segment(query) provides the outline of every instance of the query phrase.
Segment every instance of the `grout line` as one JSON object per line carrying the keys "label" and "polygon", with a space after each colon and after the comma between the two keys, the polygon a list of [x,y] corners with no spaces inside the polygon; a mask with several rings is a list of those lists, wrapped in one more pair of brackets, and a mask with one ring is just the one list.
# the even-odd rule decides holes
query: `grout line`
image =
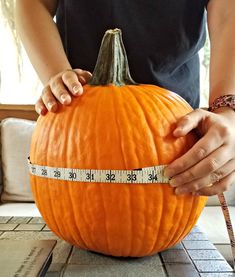
{"label": "grout line", "polygon": [[69,252],[68,256],[60,272],[60,276],[58,277],[63,277],[64,274],[68,264],[69,259],[73,251],[74,247],[75,246],[71,246],[71,248]]}

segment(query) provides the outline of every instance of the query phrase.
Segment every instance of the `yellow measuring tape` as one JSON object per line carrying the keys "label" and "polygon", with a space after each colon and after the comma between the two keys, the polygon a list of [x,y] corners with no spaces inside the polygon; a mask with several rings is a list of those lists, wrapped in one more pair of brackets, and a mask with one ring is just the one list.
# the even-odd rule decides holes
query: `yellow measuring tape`
{"label": "yellow measuring tape", "polygon": [[[128,183],[132,184],[139,183],[145,184],[154,183],[169,183],[169,178],[164,177],[163,174],[164,168],[167,166],[162,165],[131,170],[108,170],[86,169],[82,169],[60,168],[32,164],[28,158],[29,170],[31,174],[36,176],[53,179],[60,180],[78,182],[93,182],[112,183]],[[218,196],[222,209],[227,228],[228,233],[232,250],[234,270],[235,270],[235,241],[233,229],[231,221],[228,207],[225,199],[224,194],[219,194]]]}

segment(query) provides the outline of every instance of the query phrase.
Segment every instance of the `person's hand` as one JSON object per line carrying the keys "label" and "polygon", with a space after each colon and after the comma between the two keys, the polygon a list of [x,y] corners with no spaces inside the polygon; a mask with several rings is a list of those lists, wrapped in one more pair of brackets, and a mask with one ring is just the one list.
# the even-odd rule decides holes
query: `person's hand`
{"label": "person's hand", "polygon": [[176,188],[174,193],[179,194],[208,195],[207,196],[219,194],[227,190],[235,179],[235,113],[231,108],[218,108],[214,113],[206,111],[202,109],[198,109],[192,112],[180,119],[174,132],[174,136],[179,137],[184,136],[196,127],[201,136],[201,137],[198,141],[189,151],[166,167],[164,174],[168,177],[170,177],[170,185]]}
{"label": "person's hand", "polygon": [[87,71],[80,69],[70,69],[59,73],[51,78],[48,83],[44,88],[42,94],[38,100],[35,105],[35,109],[38,114],[45,115],[47,111],[56,112],[58,105],[58,101],[62,104],[66,105],[70,104],[72,100],[72,96],[80,96],[83,92],[83,86],[88,82],[92,75],[89,71]]}

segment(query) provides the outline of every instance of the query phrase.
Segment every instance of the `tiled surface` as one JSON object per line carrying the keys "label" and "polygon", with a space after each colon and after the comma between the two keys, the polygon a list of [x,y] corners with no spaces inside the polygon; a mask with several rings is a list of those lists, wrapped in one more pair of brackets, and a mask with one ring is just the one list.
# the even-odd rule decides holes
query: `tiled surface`
{"label": "tiled surface", "polygon": [[217,244],[215,245],[217,249],[227,261],[230,261],[228,262],[232,265],[233,258],[232,255],[231,246],[228,244]]}
{"label": "tiled surface", "polygon": [[204,261],[198,260],[194,262],[198,271],[201,272],[230,272],[234,271],[232,269],[225,260],[208,260]]}
{"label": "tiled surface", "polygon": [[193,265],[194,264],[166,264],[166,268],[167,274],[166,276],[171,277],[200,277],[199,273],[197,271]]}
{"label": "tiled surface", "polygon": [[61,273],[60,275],[60,272],[47,272],[45,276],[46,277],[60,277]]}
{"label": "tiled surface", "polygon": [[0,223],[0,231],[10,231],[14,230],[17,226],[19,224],[13,224],[9,223],[3,224],[5,223]]}
{"label": "tiled surface", "polygon": [[201,273],[200,276],[203,277],[235,277],[235,273]]}
{"label": "tiled surface", "polygon": [[29,222],[29,224],[41,223],[45,224],[44,220],[42,219],[44,218],[38,217],[33,217],[35,218],[31,218]]}
{"label": "tiled surface", "polygon": [[188,253],[193,260],[222,260],[224,259],[222,255],[216,250],[205,250],[201,249],[203,250],[188,250]]}
{"label": "tiled surface", "polygon": [[19,224],[15,229],[15,231],[40,231],[44,228],[45,224]]}
{"label": "tiled surface", "polygon": [[188,240],[191,241],[195,241],[199,240],[202,241],[206,240],[205,241],[209,239],[201,232],[197,232],[199,233],[191,233],[187,235],[184,239],[184,241]]}
{"label": "tiled surface", "polygon": [[183,250],[170,250],[164,251],[161,253],[161,257],[162,257],[164,263],[191,263],[191,260],[188,255],[186,251],[182,249]]}
{"label": "tiled surface", "polygon": [[173,249],[177,250],[178,249],[184,249],[184,248],[182,244],[183,243],[179,243],[170,248],[173,250]]}
{"label": "tiled surface", "polygon": [[195,226],[191,231],[190,233],[201,233],[202,232],[198,226]]}
{"label": "tiled surface", "polygon": [[33,239],[38,240],[53,239],[57,239],[57,244],[53,252],[53,260],[46,275],[46,277],[133,277],[220,277],[235,277],[235,274],[230,266],[214,246],[201,231],[197,226],[190,233],[182,242],[167,250],[149,257],[139,258],[117,258],[96,253],[89,251],[85,251],[72,246],[55,236],[46,225],[42,218],[16,217],[0,217],[0,239],[9,240],[28,240]]}
{"label": "tiled surface", "polygon": [[164,269],[162,266],[150,267],[146,267],[142,265],[124,264],[120,265],[110,265],[112,266],[104,265],[69,265],[67,266],[64,274],[63,277],[73,277],[77,276],[82,277],[144,277],[151,277],[155,276],[159,277],[163,277],[167,276],[164,271]]}
{"label": "tiled surface", "polygon": [[216,249],[214,245],[209,241],[183,241],[183,244],[186,249],[196,249],[194,250],[199,249]]}
{"label": "tiled surface", "polygon": [[28,217],[13,217],[7,222],[10,223],[25,224],[27,224],[30,220],[30,218]]}
{"label": "tiled surface", "polygon": [[149,257],[137,258],[118,258],[110,256],[108,256],[96,253],[89,251],[82,250],[74,247],[69,260],[68,262],[69,264],[90,265],[126,265],[124,264],[140,265],[150,267],[158,266],[162,266],[162,263],[159,255],[154,255]]}
{"label": "tiled surface", "polygon": [[43,229],[43,231],[50,231],[50,229],[46,224]]}
{"label": "tiled surface", "polygon": [[0,217],[0,223],[7,223],[11,218],[12,217]]}

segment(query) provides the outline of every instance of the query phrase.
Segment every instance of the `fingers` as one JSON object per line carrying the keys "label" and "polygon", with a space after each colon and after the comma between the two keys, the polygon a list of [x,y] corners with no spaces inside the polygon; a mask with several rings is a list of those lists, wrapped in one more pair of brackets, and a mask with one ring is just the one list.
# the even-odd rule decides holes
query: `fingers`
{"label": "fingers", "polygon": [[47,108],[46,108],[44,103],[43,102],[41,96],[36,103],[35,106],[35,108],[36,112],[40,115],[46,115],[47,111]]}
{"label": "fingers", "polygon": [[83,92],[83,88],[78,76],[77,75],[74,71],[66,71],[62,76],[62,80],[65,85],[74,96],[81,95]]}
{"label": "fingers", "polygon": [[225,177],[227,176],[234,171],[235,165],[235,159],[232,159],[228,162],[222,167],[214,172],[213,171],[210,175],[210,180],[208,180],[212,183],[215,183],[221,180]]}
{"label": "fingers", "polygon": [[[183,136],[187,134],[195,128],[200,132],[201,138],[189,151],[166,167],[164,174],[169,177],[172,177],[170,181],[171,186],[176,188],[176,194],[193,193],[207,193],[208,195],[217,194],[224,190],[228,187],[228,180],[234,179],[235,161],[234,163],[235,156],[234,137],[235,133],[233,126],[235,117],[234,113],[227,113],[223,111],[216,113],[211,113],[200,109],[198,109],[180,119],[174,132],[175,137]],[[219,189],[218,183],[221,184],[221,188]]]}
{"label": "fingers", "polygon": [[223,166],[205,177],[196,179],[196,180],[187,183],[183,185],[182,184],[177,186],[176,187],[176,191],[175,189],[176,194],[195,193],[200,192],[202,188],[207,188],[218,183],[219,182],[221,183],[225,177],[226,178],[231,174],[233,173],[235,166],[235,159],[232,159]]}
{"label": "fingers", "polygon": [[[180,173],[185,170],[190,168],[198,163],[202,160],[204,159],[215,150],[221,146],[223,142],[216,129],[210,128],[205,136],[200,139],[192,148],[181,157],[170,164],[165,170],[165,175],[171,177]],[[184,177],[188,178],[192,177],[189,181],[193,179],[194,175],[195,172],[189,172],[189,174]],[[198,171],[196,168],[196,170],[200,175],[201,166]],[[209,141],[210,143],[207,142]]]}
{"label": "fingers", "polygon": [[73,71],[76,73],[82,85],[86,85],[84,84],[88,83],[92,76],[92,73],[88,71],[80,69],[74,69]]}
{"label": "fingers", "polygon": [[57,109],[57,102],[54,96],[51,91],[50,87],[48,86],[46,86],[43,90],[42,96],[41,97],[42,101],[47,109],[48,111],[55,112]]}
{"label": "fingers", "polygon": [[41,115],[45,115],[47,111],[56,112],[58,107],[58,102],[64,105],[69,105],[72,100],[72,96],[80,96],[83,92],[83,86],[88,82],[92,75],[89,71],[78,69],[68,70],[59,73],[51,78],[47,86],[43,90],[42,96],[40,98],[37,102],[35,106],[36,111]]}
{"label": "fingers", "polygon": [[197,127],[200,123],[200,122],[204,120],[207,115],[208,112],[201,109],[197,109],[183,117],[178,121],[177,126],[173,133],[176,137],[184,136],[191,131]]}
{"label": "fingers", "polygon": [[234,182],[235,178],[235,171],[234,171],[220,181],[215,183],[211,186],[209,187],[205,187],[198,191],[197,190],[197,195],[201,195],[208,196],[216,195],[224,192],[228,190],[232,183]]}
{"label": "fingers", "polygon": [[43,98],[43,102],[47,105],[44,101],[51,100],[52,100],[53,95],[61,104],[69,105],[71,102],[71,97],[69,92],[60,79],[59,81],[55,81],[50,84],[50,86],[48,86],[44,89]]}
{"label": "fingers", "polygon": [[[177,176],[176,179],[172,178],[172,183],[181,182],[189,182],[195,179],[209,174],[222,166],[232,158],[234,154],[231,148],[233,146],[233,142],[231,139],[231,130],[228,132],[224,122],[217,115],[204,111],[195,111],[182,118],[179,122],[178,128],[187,133],[198,124],[202,135],[201,139],[190,149],[182,156],[166,167],[164,174],[168,177]],[[188,121],[188,125],[184,122]],[[184,171],[185,173],[181,175]]]}
{"label": "fingers", "polygon": [[202,177],[207,176],[215,171],[220,168],[227,163],[227,161],[231,159],[230,153],[227,152],[227,148],[224,146],[222,146],[212,153],[207,157],[203,159],[187,170],[175,176],[170,180],[170,184],[175,187],[181,184],[187,183]]}

